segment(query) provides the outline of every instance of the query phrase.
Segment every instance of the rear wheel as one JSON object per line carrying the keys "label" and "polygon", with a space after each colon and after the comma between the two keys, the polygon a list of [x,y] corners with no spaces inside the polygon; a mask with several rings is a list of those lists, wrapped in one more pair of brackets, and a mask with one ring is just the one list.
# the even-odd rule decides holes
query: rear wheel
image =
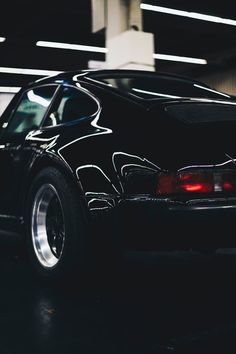
{"label": "rear wheel", "polygon": [[43,278],[55,280],[73,274],[80,275],[87,261],[89,246],[89,240],[88,225],[79,199],[75,190],[60,171],[52,167],[48,167],[41,171],[33,181],[29,193],[27,208],[28,245],[28,251],[33,266],[38,274]]}

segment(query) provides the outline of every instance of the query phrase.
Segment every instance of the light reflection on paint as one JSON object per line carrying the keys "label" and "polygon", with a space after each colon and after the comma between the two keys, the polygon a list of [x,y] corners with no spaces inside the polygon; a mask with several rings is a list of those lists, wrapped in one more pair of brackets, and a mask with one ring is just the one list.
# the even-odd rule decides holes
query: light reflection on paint
{"label": "light reflection on paint", "polygon": [[195,87],[208,91],[212,92],[213,93],[217,93],[215,94],[221,95],[225,97],[230,98],[230,96],[226,94],[220,92],[206,87],[196,84],[194,84]]}
{"label": "light reflection on paint", "polygon": [[113,188],[114,189],[116,193],[120,194],[119,192],[109,178],[100,167],[96,165],[88,164],[89,165],[84,165],[77,168],[76,171],[77,178],[79,179],[79,175],[78,172],[83,169],[89,169],[94,168],[100,171],[105,178]]}
{"label": "light reflection on paint", "polygon": [[136,88],[132,88],[133,91],[140,93],[142,93],[155,96],[162,97],[170,98],[174,98],[178,99],[182,97],[178,96],[170,95],[167,94],[154,92],[152,91],[148,91]]}
{"label": "light reflection on paint", "polygon": [[42,97],[37,95],[32,91],[34,90],[31,90],[27,92],[28,99],[32,102],[38,103],[38,104],[43,106],[44,107],[48,107],[50,103],[50,101],[45,99],[45,98]]}

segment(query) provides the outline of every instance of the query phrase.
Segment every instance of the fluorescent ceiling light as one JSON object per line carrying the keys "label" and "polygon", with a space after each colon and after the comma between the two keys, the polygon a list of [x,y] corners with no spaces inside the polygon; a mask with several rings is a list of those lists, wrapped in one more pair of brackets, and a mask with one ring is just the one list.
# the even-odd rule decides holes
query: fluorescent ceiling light
{"label": "fluorescent ceiling light", "polygon": [[0,67],[0,73],[16,74],[20,74],[44,76],[48,76],[55,75],[61,73],[61,71],[46,70],[36,69],[24,69],[18,68],[4,67]]}
{"label": "fluorescent ceiling light", "polygon": [[107,53],[108,51],[108,49],[103,47],[92,46],[75,44],[62,43],[58,42],[41,41],[37,41],[36,44],[36,46],[46,47],[53,48],[66,49],[82,51],[96,52],[103,53]]}
{"label": "fluorescent ceiling light", "polygon": [[0,42],[3,42],[7,39],[5,37],[0,37]]}
{"label": "fluorescent ceiling light", "polygon": [[10,87],[0,86],[0,92],[3,93],[16,93],[22,88],[20,87]]}
{"label": "fluorescent ceiling light", "polygon": [[189,57],[179,56],[163,54],[153,54],[153,58],[156,59],[165,60],[174,61],[190,63],[197,64],[207,64],[207,60],[203,59]]}
{"label": "fluorescent ceiling light", "polygon": [[[94,52],[107,53],[108,49],[104,47],[100,47],[81,45],[55,42],[41,41],[37,41],[36,44],[38,46],[53,48],[65,49],[83,51],[89,51]],[[175,61],[179,61],[198,64],[207,64],[207,61],[204,59],[185,57],[170,55],[159,54],[155,54],[152,56],[156,59],[168,60]]]}
{"label": "fluorescent ceiling light", "polygon": [[186,11],[169,8],[165,7],[152,5],[143,3],[140,6],[141,9],[146,10],[154,11],[158,12],[163,13],[174,15],[191,18],[201,20],[217,23],[229,25],[236,26],[236,20],[229,19],[223,18],[216,16],[209,15],[193,12]]}

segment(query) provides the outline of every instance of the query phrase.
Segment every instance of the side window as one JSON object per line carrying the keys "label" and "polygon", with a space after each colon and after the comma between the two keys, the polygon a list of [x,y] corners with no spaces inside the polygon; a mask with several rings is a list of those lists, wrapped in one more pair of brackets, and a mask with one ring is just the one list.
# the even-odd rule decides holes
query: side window
{"label": "side window", "polygon": [[19,104],[10,121],[6,129],[7,134],[18,134],[29,131],[33,129],[37,129],[40,125],[49,106],[51,102],[57,86],[53,85],[54,86],[44,86],[32,89],[24,93]]}
{"label": "side window", "polygon": [[43,126],[53,126],[64,123],[70,122],[86,117],[90,116],[97,112],[98,106],[95,100],[89,95],[75,88],[71,87],[63,87],[62,91],[60,95],[60,98],[50,114],[46,119]]}

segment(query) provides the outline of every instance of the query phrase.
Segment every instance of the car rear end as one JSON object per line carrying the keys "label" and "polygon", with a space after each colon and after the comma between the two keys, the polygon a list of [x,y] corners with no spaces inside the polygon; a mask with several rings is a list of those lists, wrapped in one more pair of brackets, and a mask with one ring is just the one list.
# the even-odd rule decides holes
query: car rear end
{"label": "car rear end", "polygon": [[236,222],[236,104],[232,101],[191,100],[171,101],[162,105],[154,104],[149,110],[149,122],[156,120],[151,130],[149,125],[149,143],[147,139],[145,154],[149,160],[154,161],[161,168],[152,175],[152,189],[150,193],[131,195],[126,199],[123,206],[122,215],[127,233],[123,240],[126,248],[132,250],[146,250],[153,251],[161,249],[212,249],[224,247],[236,247],[236,235],[234,231]]}

